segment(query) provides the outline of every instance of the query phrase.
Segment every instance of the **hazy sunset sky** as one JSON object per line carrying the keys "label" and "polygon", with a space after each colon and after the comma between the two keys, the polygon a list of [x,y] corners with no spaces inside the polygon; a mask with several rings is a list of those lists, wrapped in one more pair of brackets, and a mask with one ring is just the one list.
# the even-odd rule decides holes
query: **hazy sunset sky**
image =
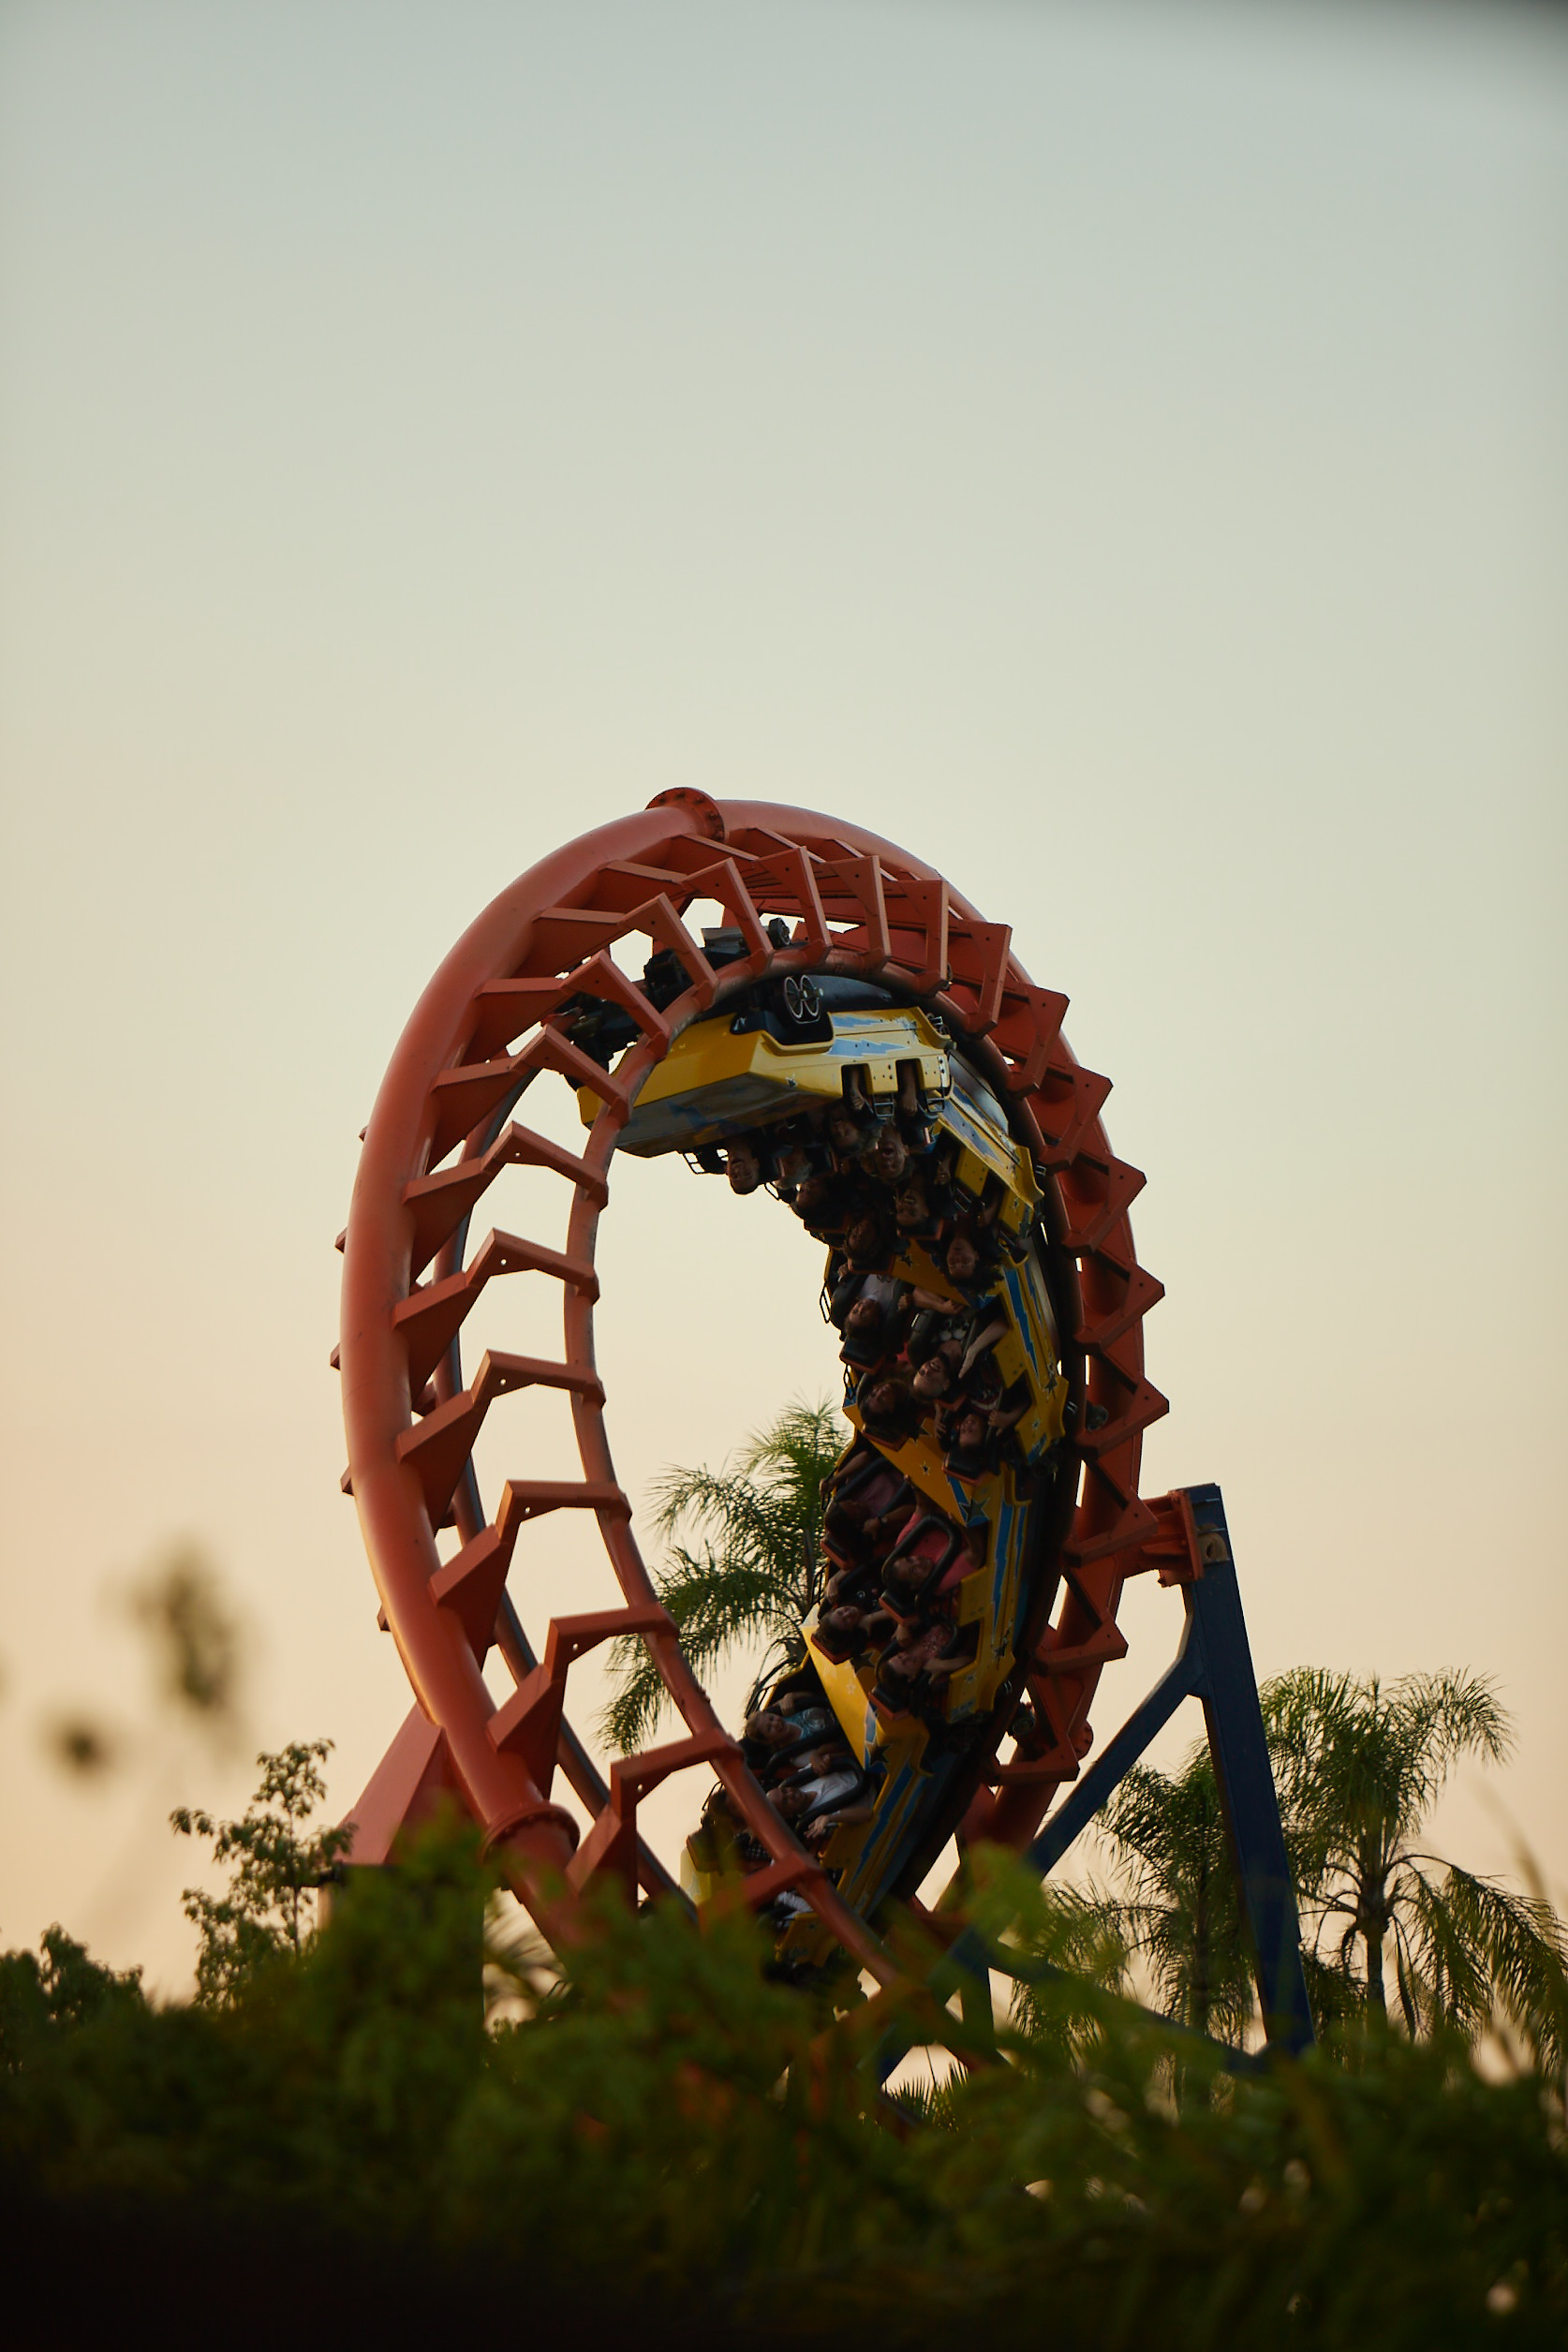
{"label": "hazy sunset sky", "polygon": [[[248,1745],[331,1734],[334,1806],[351,1801],[408,1705],[347,1501],[331,1343],[355,1141],[403,1021],[451,939],[499,888],[561,840],[678,784],[839,811],[939,864],[1071,1006],[1075,1050],[1112,1077],[1111,1138],[1149,1177],[1133,1222],[1169,1296],[1146,1327],[1151,1375],[1173,1402],[1146,1450],[1146,1489],[1217,1477],[1225,1488],[1258,1666],[1475,1667],[1495,1675],[1519,1729],[1514,1767],[1464,1781],[1439,1825],[1464,1859],[1501,1867],[1522,1833],[1561,1896],[1568,1872],[1564,1485],[1564,854],[1568,793],[1568,22],[1529,10],[845,0],[161,6],[0,6],[0,785],[4,793],[4,1606],[0,1616],[0,1941],[28,1941],[52,1917],[176,1986],[187,1949],[168,1805],[240,1797],[244,1766],[143,1732],[105,1783],[67,1783],[39,1729],[67,1702],[147,1725],[140,1651],[113,1595],[180,1533],[207,1547],[248,1625]],[[788,1396],[830,1385],[814,1251],[781,1213],[661,1166],[624,1174],[603,1233],[600,1337],[621,1478],[638,1495],[661,1463],[717,1458]],[[1178,1605],[1140,1589],[1095,1716],[1104,1736],[1166,1663]],[[539,1550],[528,1620],[600,1589],[564,1530]]]}

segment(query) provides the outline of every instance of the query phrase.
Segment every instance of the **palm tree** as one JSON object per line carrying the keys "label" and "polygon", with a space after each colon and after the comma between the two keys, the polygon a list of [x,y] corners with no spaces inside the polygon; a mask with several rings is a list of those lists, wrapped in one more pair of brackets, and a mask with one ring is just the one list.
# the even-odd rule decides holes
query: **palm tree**
{"label": "palm tree", "polygon": [[1010,2008],[1012,2022],[1036,2045],[1072,2064],[1092,2064],[1094,2048],[1104,2027],[1105,2006],[1097,1994],[1126,2000],[1128,1952],[1119,1907],[1097,1890],[1054,1886],[1049,1880],[1037,1886],[1018,1886],[1014,1903],[1018,1917],[1011,1931],[999,1940],[1005,1947],[999,1957],[1013,1974]]}
{"label": "palm tree", "polygon": [[[655,1484],[656,1528],[671,1544],[669,1561],[653,1572],[656,1590],[675,1622],[687,1660],[698,1673],[762,1636],[788,1644],[820,1594],[819,1547],[825,1485],[850,1435],[832,1401],[796,1401],[747,1442],[724,1469],[669,1467]],[[621,1685],[600,1719],[605,1738],[624,1754],[643,1745],[666,1706],[666,1691],[643,1642],[628,1636],[615,1644],[610,1661]],[[702,1543],[699,1552],[673,1540],[683,1531]]]}
{"label": "palm tree", "polygon": [[1412,1674],[1393,1683],[1300,1667],[1270,1682],[1261,1693],[1284,1819],[1319,1987],[1383,2019],[1388,2011],[1387,1965],[1391,1955],[1398,2009],[1412,2035],[1444,2025],[1472,2041],[1501,2015],[1548,2064],[1562,2063],[1565,2038],[1564,1930],[1542,1895],[1522,1895],[1424,1851],[1416,1843],[1429,1812],[1457,1764],[1470,1755],[1501,1762],[1512,1745],[1509,1720],[1487,1679],[1471,1674]]}
{"label": "palm tree", "polygon": [[1174,1778],[1147,1765],[1132,1768],[1105,1807],[1099,1827],[1111,1844],[1113,1876],[1121,1887],[1099,1898],[1101,1915],[1148,1968],[1159,2004],[1166,2015],[1203,2033],[1239,2042],[1253,2011],[1252,1985],[1227,1832],[1212,1760],[1206,1742],[1194,1748]]}

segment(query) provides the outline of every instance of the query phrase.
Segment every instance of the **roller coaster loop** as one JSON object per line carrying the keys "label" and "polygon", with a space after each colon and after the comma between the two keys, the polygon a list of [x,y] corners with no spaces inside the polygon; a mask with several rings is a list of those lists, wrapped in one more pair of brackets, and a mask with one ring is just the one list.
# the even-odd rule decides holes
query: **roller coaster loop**
{"label": "roller coaster loop", "polygon": [[[384,1862],[401,1830],[450,1797],[472,1815],[506,1880],[552,1936],[570,1932],[573,1905],[607,1877],[653,1899],[743,1900],[770,1921],[785,1974],[848,1968],[895,1982],[877,1920],[890,1899],[911,1904],[963,1960],[961,1917],[917,1896],[952,1840],[999,1842],[1048,1870],[1182,1695],[1204,1698],[1257,1951],[1264,2009],[1286,2042],[1309,2037],[1282,1845],[1218,1489],[1139,1499],[1142,1434],[1167,1406],[1144,1374],[1142,1323],[1162,1288],[1137,1262],[1128,1212],[1145,1179],[1112,1152],[1100,1116],[1110,1082],[1078,1064],[1060,1030],[1067,998],[1032,982],[1012,953],[1009,926],[984,919],[930,865],[834,817],[679,790],[558,850],[502,891],[447,955],[404,1029],[366,1128],[347,1230],[339,1348],[350,1495],[415,1705],[354,1811],[356,1864]],[[720,1723],[649,1579],[612,1457],[594,1341],[597,1237],[614,1158],[672,1150],[743,1192],[767,1186],[829,1242],[835,1320],[849,1327],[851,1445],[829,1490],[841,1581],[876,1528],[895,1637],[873,1665],[851,1608],[814,1609],[765,1709],[798,1708],[854,1751],[862,1803],[809,1831],[764,1791],[755,1745]],[[645,1644],[685,1734],[599,1770],[564,1710],[570,1667],[591,1649],[623,1635]],[[1184,1590],[1188,1626],[1178,1662],[1095,1767],[1084,1770],[1100,1674],[1127,1653],[1117,1613],[1126,1580],[1145,1571]],[[531,1643],[508,1587],[534,1520],[561,1509],[592,1513],[623,1599],[616,1608],[557,1618]],[[578,1458],[510,1478],[487,1507],[472,1456],[490,1406],[510,1392],[541,1387],[567,1397]],[[491,1280],[518,1272],[560,1284],[564,1336],[558,1358],[489,1350],[465,1368],[461,1326]],[[639,1829],[639,1801],[669,1776],[697,1767],[712,1778],[726,1852],[692,1840],[684,1893]],[[964,1377],[935,1423],[921,1398],[948,1381],[872,1373],[855,1383],[853,1337],[894,1305]],[[565,1246],[496,1229],[469,1248],[474,1211],[510,1167],[543,1172],[560,1187]],[[586,1140],[572,1149],[512,1117],[526,1089],[552,1077],[576,1090]],[[513,1688],[497,1703],[481,1669],[496,1648]],[[558,1771],[590,1825],[552,1798]]]}

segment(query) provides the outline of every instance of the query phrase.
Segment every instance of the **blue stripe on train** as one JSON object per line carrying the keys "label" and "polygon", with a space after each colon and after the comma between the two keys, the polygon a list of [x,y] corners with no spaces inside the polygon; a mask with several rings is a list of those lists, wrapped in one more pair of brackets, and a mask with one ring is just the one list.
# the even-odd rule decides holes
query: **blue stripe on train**
{"label": "blue stripe on train", "polygon": [[1024,1344],[1036,1384],[1043,1384],[1045,1377],[1039,1352],[1035,1325],[1038,1309],[1028,1291],[1019,1266],[1010,1263],[1002,1268],[1002,1279],[1018,1333]]}
{"label": "blue stripe on train", "polygon": [[1013,1503],[1003,1501],[996,1522],[996,1553],[990,1605],[992,1623],[998,1621],[1002,1593],[1009,1565],[1009,1557],[1015,1531],[1021,1528],[1023,1515]]}
{"label": "blue stripe on train", "polygon": [[889,1843],[902,1833],[910,1805],[920,1800],[924,1776],[917,1775],[912,1765],[906,1760],[884,1791],[879,1810],[884,1812],[872,1844],[860,1856],[853,1882],[855,1904],[870,1910],[891,1876],[886,1856]]}

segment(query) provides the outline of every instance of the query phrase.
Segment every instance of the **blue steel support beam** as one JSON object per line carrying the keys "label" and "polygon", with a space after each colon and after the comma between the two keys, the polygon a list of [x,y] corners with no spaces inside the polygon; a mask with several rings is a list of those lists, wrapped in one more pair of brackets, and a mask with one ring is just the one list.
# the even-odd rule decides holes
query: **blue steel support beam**
{"label": "blue steel support beam", "polygon": [[[1220,1489],[1209,1485],[1183,1489],[1197,1537],[1196,1575],[1183,1586],[1184,1623],[1176,1658],[1032,1842],[1026,1858],[1045,1877],[1098,1812],[1186,1697],[1201,1700],[1251,1945],[1268,2046],[1297,2053],[1315,2039],[1301,1959],[1298,1917]],[[991,1960],[979,1938],[967,1930],[944,1955],[944,1969],[986,1978]],[[891,2036],[879,2054],[879,2076],[884,2083],[904,2052]]]}
{"label": "blue steel support beam", "polygon": [[1104,1804],[1185,1698],[1199,1694],[1204,1677],[1203,1644],[1195,1635],[1193,1613],[1189,1608],[1176,1661],[1131,1715],[1096,1762],[1080,1779],[1028,1848],[1024,1857],[1044,1877]]}
{"label": "blue steel support beam", "polygon": [[1214,1485],[1186,1489],[1206,1565],[1197,1580],[1184,1588],[1190,1638],[1195,1633],[1201,1648],[1202,1675],[1193,1691],[1201,1698],[1252,1946],[1261,2004],[1270,2042],[1295,2052],[1312,2044],[1314,2034],[1300,1950],[1299,1920],[1220,1490]]}

